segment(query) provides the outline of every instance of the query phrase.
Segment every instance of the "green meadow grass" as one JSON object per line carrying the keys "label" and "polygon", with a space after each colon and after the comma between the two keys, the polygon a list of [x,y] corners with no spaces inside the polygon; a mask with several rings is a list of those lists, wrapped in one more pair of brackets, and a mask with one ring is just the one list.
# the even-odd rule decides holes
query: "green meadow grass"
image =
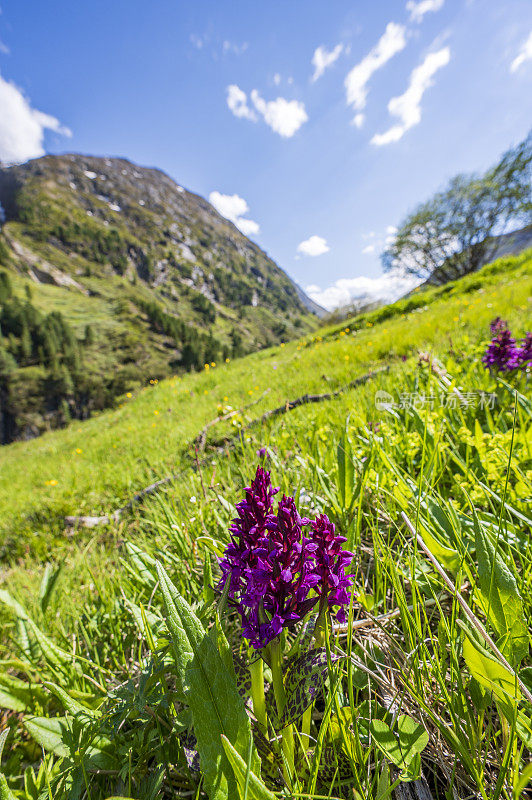
{"label": "green meadow grass", "polygon": [[22,532],[39,546],[45,545],[47,527],[60,528],[65,514],[102,514],[120,505],[139,489],[162,476],[182,468],[187,446],[205,423],[219,415],[219,405],[239,408],[259,400],[245,415],[254,416],[304,393],[321,393],[337,389],[372,368],[386,363],[394,370],[401,356],[415,356],[420,349],[429,348],[437,354],[466,347],[486,338],[490,319],[500,314],[523,334],[531,314],[529,299],[532,295],[531,255],[502,260],[497,271],[488,266],[484,281],[482,272],[457,284],[452,292],[438,298],[438,290],[426,293],[424,306],[405,313],[397,303],[396,313],[384,322],[372,324],[372,314],[355,324],[365,326],[356,332],[344,333],[349,324],[321,331],[302,340],[260,352],[228,364],[218,364],[202,373],[166,380],[122,400],[121,407],[27,442],[18,442],[3,448],[0,453],[0,536],[13,547]]}
{"label": "green meadow grass", "polygon": [[[212,703],[213,720],[225,715],[224,698],[182,697],[178,690],[178,665],[164,649],[173,625],[154,575],[153,558],[159,559],[182,597],[208,629],[215,619],[211,586],[217,575],[214,556],[224,548],[234,507],[256,471],[258,449],[266,446],[273,484],[295,497],[302,514],[327,513],[354,553],[354,584],[347,629],[328,632],[327,653],[342,656],[335,664],[329,659],[322,704],[314,708],[310,748],[304,747],[296,724],[297,771],[283,785],[272,783],[264,759],[261,778],[227,800],[281,797],[385,800],[401,780],[425,779],[432,798],[515,800],[529,796],[532,720],[529,621],[532,611],[532,560],[530,504],[532,493],[532,412],[526,375],[496,377],[485,370],[480,360],[489,339],[489,322],[498,315],[508,320],[517,337],[531,327],[532,254],[498,262],[449,287],[420,292],[393,306],[228,364],[211,366],[199,374],[163,381],[123,401],[120,408],[33,441],[3,447],[0,491],[5,557],[0,586],[0,702],[18,710],[6,719],[10,734],[0,767],[18,797],[103,800],[115,796],[152,800],[169,796],[205,798],[206,785],[187,767],[178,733],[188,728],[199,703]],[[101,514],[115,509],[145,485],[174,472],[178,477],[111,526],[65,533],[64,514]],[[239,433],[239,427],[298,395],[330,392],[382,365],[390,369],[326,402],[304,405]],[[191,442],[205,424],[229,407],[244,410],[235,418],[211,426],[201,463],[195,464]],[[31,716],[62,719],[66,712],[69,733],[60,742],[31,724]],[[220,621],[233,650],[239,649],[239,622],[231,613]],[[462,600],[510,665],[508,670],[459,605]],[[446,584],[403,519],[405,513],[450,581]],[[418,358],[420,350],[438,357],[450,384]],[[377,390],[391,393],[396,405],[387,411],[374,404]],[[8,684],[13,677],[33,683],[33,689]],[[105,759],[94,766],[94,748],[102,746]],[[233,447],[208,445],[235,436]],[[469,402],[454,402],[456,388]]]}

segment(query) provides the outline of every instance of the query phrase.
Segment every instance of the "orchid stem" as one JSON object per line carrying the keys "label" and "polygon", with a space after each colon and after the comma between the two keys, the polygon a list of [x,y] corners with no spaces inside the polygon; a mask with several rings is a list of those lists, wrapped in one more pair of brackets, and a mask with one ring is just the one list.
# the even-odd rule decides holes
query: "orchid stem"
{"label": "orchid stem", "polygon": [[317,649],[323,647],[325,642],[326,624],[326,617],[328,609],[328,605],[326,601],[320,603],[320,608],[314,631],[314,638]]}
{"label": "orchid stem", "polygon": [[267,721],[263,672],[263,659],[260,657],[250,664],[249,668],[251,679],[251,691],[254,714],[260,726],[264,729],[265,734],[267,730]]}
{"label": "orchid stem", "polygon": [[[279,636],[270,643],[271,667],[274,692],[279,719],[281,719],[286,703],[286,698],[282,673],[280,641]],[[288,785],[294,773],[294,747],[293,726],[289,725],[282,730],[282,751],[284,756],[283,765],[283,775]]]}
{"label": "orchid stem", "polygon": [[310,730],[312,717],[312,713],[313,703],[304,711],[302,718],[302,734],[306,739],[306,744],[308,748],[310,741]]}

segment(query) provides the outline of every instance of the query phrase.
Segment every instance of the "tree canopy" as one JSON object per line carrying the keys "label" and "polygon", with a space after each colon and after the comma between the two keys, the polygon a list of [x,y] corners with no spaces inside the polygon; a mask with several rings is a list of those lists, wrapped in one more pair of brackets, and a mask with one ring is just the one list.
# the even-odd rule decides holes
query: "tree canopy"
{"label": "tree canopy", "polygon": [[476,270],[493,256],[498,246],[497,236],[507,232],[510,226],[524,225],[532,221],[532,132],[525,140],[506,152],[497,164],[483,174],[456,175],[445,188],[420,205],[404,219],[391,243],[381,256],[385,270],[395,269],[437,283],[444,283]]}

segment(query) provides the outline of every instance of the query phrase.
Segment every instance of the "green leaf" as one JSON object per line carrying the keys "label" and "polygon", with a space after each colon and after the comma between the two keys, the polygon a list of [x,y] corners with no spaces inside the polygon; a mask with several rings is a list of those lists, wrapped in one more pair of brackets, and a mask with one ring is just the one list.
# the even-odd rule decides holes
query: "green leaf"
{"label": "green leaf", "polygon": [[[329,660],[325,648],[312,649],[290,663],[284,679],[286,698],[285,706],[278,727],[283,728],[297,720],[312,703],[323,686],[324,681],[328,674],[329,666]],[[339,656],[331,655],[331,662],[334,663],[339,660]]]}
{"label": "green leaf", "polygon": [[524,768],[518,779],[514,789],[516,800],[519,800],[524,790],[529,786],[532,781],[532,763],[528,763]]}
{"label": "green leaf", "polygon": [[39,601],[42,612],[45,613],[51,596],[62,568],[63,565],[55,566],[50,563],[48,563],[45,568],[39,591]]}
{"label": "green leaf", "polygon": [[0,764],[1,762],[2,754],[6,739],[9,734],[9,729],[6,729],[0,733]]}
{"label": "green leaf", "polygon": [[402,715],[397,718],[397,723],[393,730],[384,720],[373,719],[370,724],[371,733],[376,744],[388,759],[404,772],[409,772],[409,768],[426,746],[429,740],[428,734],[422,725],[406,715]]}
{"label": "green leaf", "polygon": [[203,594],[204,602],[208,604],[214,601],[215,597],[213,586],[214,581],[213,580],[212,567],[210,554],[206,551],[204,556],[203,577]]}
{"label": "green leaf", "polygon": [[227,757],[233,769],[234,775],[236,779],[240,800],[276,800],[276,797],[252,771],[248,769],[247,763],[231,744],[226,736],[222,735],[221,739]]}
{"label": "green leaf", "polygon": [[495,548],[490,537],[480,524],[477,516],[473,508],[476,552],[478,564],[478,573],[483,607],[494,628],[502,639],[498,646],[513,666],[517,666],[528,653],[529,639],[522,600],[519,594],[516,578]]}
{"label": "green leaf", "polygon": [[88,720],[98,718],[101,713],[83,705],[69,695],[66,691],[56,684],[45,681],[44,684],[59,700],[63,706],[64,709],[73,716],[77,716],[84,717]]}
{"label": "green leaf", "polygon": [[354,485],[354,468],[351,445],[346,433],[344,432],[340,441],[337,446],[338,484],[339,497],[342,510],[350,508]]}
{"label": "green leaf", "polygon": [[41,718],[35,717],[24,721],[24,726],[32,738],[48,752],[52,752],[56,755],[62,757],[69,757],[69,749],[63,740],[66,732],[68,735],[68,727],[66,718],[62,717],[48,718]]}
{"label": "green leaf", "polygon": [[[177,673],[185,698],[191,710],[202,770],[211,800],[232,800],[236,795],[235,777],[220,737],[224,734],[232,743],[239,754],[247,758],[251,736],[251,727],[243,701],[237,690],[234,670],[230,671],[216,648],[213,637],[208,635],[198,619],[170,581],[162,565],[157,562],[157,570],[164,602]],[[259,773],[260,763],[253,747],[252,756],[252,770]]]}
{"label": "green leaf", "polygon": [[436,559],[451,573],[456,574],[460,566],[461,560],[460,555],[457,551],[442,544],[436,537],[432,536],[424,526],[422,532],[422,537],[429,550]]}
{"label": "green leaf", "polygon": [[16,613],[17,618],[22,619],[28,619],[27,613],[23,607],[5,590],[0,590],[0,601],[12,609]]}
{"label": "green leaf", "polygon": [[463,648],[463,656],[469,670],[480,685],[494,695],[501,705],[507,716],[513,717],[512,710],[519,701],[521,694],[514,675],[499,662],[485,652],[481,652],[480,647],[468,636],[464,639]]}
{"label": "green leaf", "polygon": [[[33,739],[47,751],[64,758],[69,758],[76,763],[80,762],[81,756],[77,749],[73,753],[74,740],[67,717],[41,718],[35,717],[24,721],[24,726]],[[88,771],[109,770],[117,770],[117,761],[113,754],[113,743],[104,737],[95,737],[88,748],[83,749],[83,764]]]}
{"label": "green leaf", "polygon": [[147,554],[137,546],[130,542],[126,542],[125,549],[129,559],[123,562],[126,569],[138,583],[151,591],[155,587],[156,581],[153,571],[155,567],[155,559]]}
{"label": "green leaf", "polygon": [[0,707],[19,712],[27,710],[33,706],[37,700],[43,702],[46,696],[42,689],[37,685],[28,683],[12,675],[0,673]]}
{"label": "green leaf", "polygon": [[21,626],[20,632],[23,634],[24,638],[22,645],[24,650],[29,649],[28,656],[33,655],[31,637],[36,641],[44,657],[49,664],[56,667],[62,666],[73,663],[74,659],[73,655],[63,650],[50,640],[28,615],[24,608],[5,590],[0,590],[0,601],[12,609],[15,613]]}
{"label": "green leaf", "polygon": [[15,795],[11,791],[7,783],[5,776],[0,772],[0,800],[16,800]]}
{"label": "green leaf", "polygon": [[381,772],[376,789],[376,800],[384,800],[389,797],[390,797],[391,791],[390,773],[389,768],[387,762],[385,762]]}

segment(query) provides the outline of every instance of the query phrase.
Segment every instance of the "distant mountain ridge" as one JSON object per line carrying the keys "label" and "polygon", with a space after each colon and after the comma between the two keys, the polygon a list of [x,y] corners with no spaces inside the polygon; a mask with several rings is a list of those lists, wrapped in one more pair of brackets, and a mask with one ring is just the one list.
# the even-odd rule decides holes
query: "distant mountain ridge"
{"label": "distant mountain ridge", "polygon": [[[0,314],[0,347],[15,364],[0,415],[11,415],[9,438],[33,435],[71,415],[80,416],[105,405],[131,386],[181,370],[195,369],[300,335],[314,326],[320,309],[257,244],[251,241],[201,197],[185,189],[160,170],[138,166],[125,159],[69,154],[39,158],[18,166],[0,167],[0,269],[6,271],[11,286],[8,303],[20,306]],[[49,356],[43,350],[42,316],[52,311],[63,315],[65,332],[53,335],[69,341],[69,367],[60,348]],[[68,391],[52,397],[48,390],[51,369],[69,371]],[[78,388],[81,373],[104,385],[98,397],[82,398]],[[79,358],[72,356],[71,349],[79,350]]]}

